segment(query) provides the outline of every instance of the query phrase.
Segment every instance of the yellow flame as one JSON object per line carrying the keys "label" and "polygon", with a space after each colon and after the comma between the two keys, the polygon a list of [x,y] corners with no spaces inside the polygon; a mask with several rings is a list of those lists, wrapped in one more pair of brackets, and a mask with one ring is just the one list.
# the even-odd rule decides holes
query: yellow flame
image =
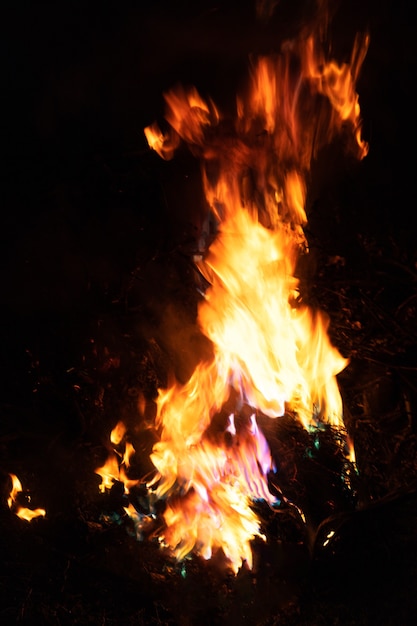
{"label": "yellow flame", "polygon": [[43,517],[47,514],[46,513],[45,509],[39,508],[34,509],[30,509],[25,507],[20,507],[16,512],[16,514],[19,518],[24,519],[27,521],[31,521],[34,519],[38,517]]}
{"label": "yellow flame", "polygon": [[114,482],[119,480],[119,458],[115,453],[111,453],[108,457],[104,465],[96,469],[95,473],[101,476],[102,481],[99,487],[100,491],[104,493],[112,488]]}
{"label": "yellow flame", "polygon": [[131,459],[136,452],[131,442],[124,440],[126,435],[127,429],[125,424],[120,420],[112,430],[110,436],[110,440],[113,445],[120,447],[122,446],[122,453],[115,449],[111,450],[103,466],[96,468],[95,473],[99,475],[102,480],[99,486],[100,491],[103,493],[111,489],[115,482],[123,483],[125,492],[127,495],[133,486],[138,485],[139,479],[131,479],[127,476],[125,468],[129,468]]}
{"label": "yellow flame", "polygon": [[17,476],[13,474],[9,474],[10,477],[12,481],[12,488],[7,501],[10,509],[13,505],[19,493],[21,493],[23,489],[22,486],[21,482]]}
{"label": "yellow flame", "polygon": [[12,488],[9,496],[7,502],[10,509],[14,510],[14,513],[20,518],[29,521],[38,517],[42,517],[46,515],[45,509],[41,508],[31,509],[27,507],[20,506],[17,502],[18,494],[22,493],[23,489],[21,482],[17,476],[13,474],[9,474],[12,481]]}
{"label": "yellow flame", "polygon": [[110,439],[111,443],[116,446],[117,446],[122,442],[127,430],[125,424],[121,421],[119,421],[116,425],[111,432]]}
{"label": "yellow flame", "polygon": [[[275,419],[289,410],[307,427],[324,421],[344,431],[341,398],[336,376],[348,363],[329,340],[327,315],[304,306],[295,274],[299,252],[309,250],[303,229],[306,222],[306,177],[316,153],[339,133],[354,138],[350,145],[360,159],[369,149],[361,134],[360,108],[355,86],[369,44],[368,37],[356,39],[349,64],[326,59],[319,37],[302,35],[298,41],[287,42],[277,56],[256,58],[252,65],[248,94],[238,97],[234,134],[221,135],[220,114],[212,102],[206,103],[194,89],[179,88],[166,94],[166,119],[171,127],[164,137],[156,126],[144,130],[150,146],[164,158],[171,158],[181,138],[201,160],[203,183],[208,204],[219,223],[217,236],[198,268],[211,283],[198,310],[198,325],[213,344],[213,359],[199,364],[185,385],[175,381],[167,390],[160,390],[157,402],[157,425],[161,435],[150,456],[157,472],[151,483],[158,497],[166,497],[165,525],[159,540],[180,559],[193,551],[208,559],[215,550],[222,549],[235,573],[244,561],[252,567],[250,543],[255,536],[261,536],[259,521],[250,504],[257,498],[273,502],[268,486],[268,474],[274,467],[267,442],[256,422],[256,412]],[[215,140],[211,128],[220,126]]]}

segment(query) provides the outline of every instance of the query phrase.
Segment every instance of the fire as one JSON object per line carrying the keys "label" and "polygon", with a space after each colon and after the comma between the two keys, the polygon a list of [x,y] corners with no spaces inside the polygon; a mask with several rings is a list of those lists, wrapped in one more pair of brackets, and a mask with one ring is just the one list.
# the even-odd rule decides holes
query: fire
{"label": "fire", "polygon": [[135,449],[129,441],[125,441],[126,427],[120,420],[112,430],[110,436],[110,440],[114,447],[110,452],[104,465],[94,470],[101,478],[101,482],[99,486],[101,492],[104,493],[112,488],[114,482],[119,482],[123,484],[125,493],[128,494],[131,488],[138,484],[139,480],[133,480],[128,478],[125,468],[129,467],[131,459],[135,453]]}
{"label": "fire", "polygon": [[248,93],[238,97],[233,133],[222,133],[222,117],[213,102],[205,102],[195,89],[180,88],[166,94],[166,117],[171,129],[164,135],[156,124],[144,130],[149,145],[168,160],[182,140],[201,161],[206,200],[218,223],[216,237],[198,267],[210,284],[198,309],[198,325],[213,344],[213,360],[199,364],[186,384],[175,381],[168,389],[160,390],[157,402],[157,426],[161,435],[150,457],[158,473],[149,486],[155,489],[157,497],[166,499],[165,526],[159,538],[180,560],[192,551],[207,559],[221,548],[235,573],[245,562],[252,567],[251,540],[262,536],[260,522],[250,505],[258,498],[273,503],[267,479],[275,469],[267,441],[256,421],[257,414],[276,419],[288,411],[309,428],[325,422],[344,432],[342,400],[336,377],[348,364],[328,338],[329,319],[321,312],[309,309],[303,302],[296,273],[299,255],[309,251],[303,228],[307,220],[305,206],[309,168],[320,148],[333,140],[336,135],[345,135],[349,147],[362,159],[369,149],[361,134],[360,110],[355,85],[369,44],[368,37],[357,37],[349,63],[326,59],[320,35],[303,34],[297,41],[287,42],[277,56],[256,58],[252,64]]}
{"label": "fire", "polygon": [[13,474],[9,474],[12,482],[12,488],[7,501],[9,508],[20,518],[29,521],[38,517],[44,517],[46,513],[45,509],[41,508],[31,509],[27,507],[21,506],[18,501],[19,495],[23,492],[23,488],[21,482],[17,476]]}

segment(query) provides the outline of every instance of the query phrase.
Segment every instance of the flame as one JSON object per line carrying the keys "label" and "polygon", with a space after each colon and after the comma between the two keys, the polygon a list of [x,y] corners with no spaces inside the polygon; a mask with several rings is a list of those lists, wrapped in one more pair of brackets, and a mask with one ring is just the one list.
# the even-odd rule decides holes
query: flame
{"label": "flame", "polygon": [[108,457],[104,465],[96,469],[95,473],[101,476],[102,481],[99,487],[101,492],[104,493],[108,490],[112,488],[114,482],[119,480],[119,460],[116,454],[112,452]]}
{"label": "flame", "polygon": [[7,501],[8,503],[9,508],[13,508],[12,507],[19,493],[21,493],[23,490],[21,482],[17,476],[13,474],[9,474],[10,477],[12,481],[12,488]]}
{"label": "flame", "polygon": [[121,421],[119,421],[116,425],[111,431],[110,440],[113,445],[117,446],[122,442],[127,430],[125,424]]}
{"label": "flame", "polygon": [[256,421],[257,414],[276,418],[291,411],[307,429],[325,421],[344,432],[342,402],[336,376],[348,363],[328,339],[329,318],[321,312],[311,310],[303,303],[296,274],[298,255],[309,250],[303,228],[307,221],[305,208],[308,172],[319,150],[339,135],[347,136],[347,145],[361,160],[369,149],[361,134],[360,108],[355,86],[369,43],[368,37],[356,37],[350,61],[341,63],[326,58],[321,37],[303,33],[298,40],[286,43],[278,55],[253,59],[248,92],[237,99],[234,131],[222,134],[220,113],[212,102],[205,102],[195,90],[182,87],[165,94],[168,130],[164,135],[156,124],[144,130],[149,144],[162,158],[170,158],[182,140],[201,161],[206,199],[219,224],[216,237],[198,268],[210,283],[198,311],[198,325],[213,344],[213,359],[199,364],[185,385],[175,380],[168,389],[158,391],[156,424],[161,435],[150,456],[158,474],[149,484],[160,498],[166,498],[165,527],[159,539],[180,560],[192,551],[207,559],[221,548],[236,573],[244,561],[252,567],[251,539],[263,536],[251,503],[257,498],[273,504],[267,478],[275,469],[267,441]]}
{"label": "flame", "polygon": [[9,507],[18,517],[27,521],[32,521],[32,519],[39,517],[44,517],[46,513],[45,509],[41,508],[31,509],[30,508],[21,506],[17,501],[19,494],[23,492],[23,488],[20,480],[17,476],[13,474],[9,474],[12,482],[12,488],[9,495],[7,502]]}
{"label": "flame", "polygon": [[[138,484],[139,480],[135,479],[131,479],[127,476],[125,468],[129,468],[131,459],[135,453],[135,449],[131,443],[125,440],[127,429],[123,422],[120,420],[112,430],[110,436],[110,441],[115,447],[110,452],[104,465],[96,469],[94,472],[100,476],[102,480],[99,486],[100,491],[103,493],[111,489],[115,482],[121,482],[124,486],[124,491],[127,495],[131,488]],[[121,453],[117,448],[122,448]]]}
{"label": "flame", "polygon": [[21,519],[23,519],[30,522],[31,521],[36,518],[41,517],[45,517],[46,513],[45,509],[39,508],[34,509],[30,509],[26,507],[21,507],[16,511],[16,515]]}

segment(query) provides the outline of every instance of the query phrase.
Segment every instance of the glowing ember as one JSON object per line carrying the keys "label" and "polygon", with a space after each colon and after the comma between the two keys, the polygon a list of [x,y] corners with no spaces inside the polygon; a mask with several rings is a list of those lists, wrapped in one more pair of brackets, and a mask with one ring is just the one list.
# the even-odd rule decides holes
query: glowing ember
{"label": "glowing ember", "polygon": [[321,46],[322,38],[307,33],[295,41],[287,42],[275,58],[261,57],[253,62],[248,93],[238,98],[234,133],[222,137],[222,119],[213,102],[205,102],[194,89],[179,89],[165,94],[169,132],[164,136],[156,124],[144,130],[149,144],[162,158],[171,158],[181,140],[201,159],[206,199],[219,224],[217,236],[198,267],[210,284],[197,315],[201,331],[213,342],[213,360],[199,364],[186,384],[175,382],[168,390],[160,390],[157,402],[157,426],[161,435],[150,457],[158,472],[151,484],[159,498],[166,498],[165,527],[159,538],[180,560],[192,551],[208,559],[221,548],[236,573],[244,561],[252,567],[251,540],[261,534],[259,521],[250,504],[256,499],[275,501],[268,488],[268,477],[274,466],[268,444],[256,421],[256,413],[275,418],[291,411],[306,428],[325,422],[344,432],[341,398],[336,376],[348,363],[331,344],[327,332],[329,322],[325,315],[304,306],[295,274],[298,255],[309,250],[304,236],[306,181],[311,162],[321,147],[332,141],[337,134],[345,133],[359,159],[365,156],[368,148],[361,136],[358,97],[354,86],[368,47],[367,37],[356,39],[349,64],[327,59]]}
{"label": "glowing ember", "polygon": [[31,509],[27,507],[21,506],[18,501],[19,495],[23,492],[23,488],[21,482],[17,476],[13,474],[9,474],[12,482],[12,488],[9,496],[7,501],[9,507],[18,517],[27,521],[30,521],[35,518],[39,517],[43,517],[46,515],[46,511],[41,508]]}

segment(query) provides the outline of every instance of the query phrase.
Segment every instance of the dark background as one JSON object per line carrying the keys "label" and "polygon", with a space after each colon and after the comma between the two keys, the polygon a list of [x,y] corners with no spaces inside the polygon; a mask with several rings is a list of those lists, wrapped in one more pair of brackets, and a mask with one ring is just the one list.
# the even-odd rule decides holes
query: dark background
{"label": "dark background", "polygon": [[[337,151],[324,151],[315,162],[308,202],[311,261],[302,277],[307,298],[330,313],[332,339],[351,363],[339,379],[346,406],[346,423],[356,443],[359,472],[353,504],[329,468],[339,462],[330,443],[319,457],[305,460],[304,447],[312,444],[285,422],[269,435],[274,452],[288,454],[289,462],[282,462],[282,486],[309,511],[313,540],[306,538],[288,510],[283,512],[278,542],[258,551],[259,569],[231,581],[215,565],[190,561],[185,579],[151,544],[135,542],[121,526],[103,522],[94,469],[104,460],[110,428],[121,418],[131,427],[139,457],[136,461],[138,476],[150,470],[148,458],[154,435],[138,426],[138,402],[144,409],[143,420],[152,420],[155,392],[171,371],[184,380],[208,347],[194,325],[198,295],[191,257],[196,248],[204,208],[197,164],[185,151],[168,164],[148,150],[142,128],[163,116],[163,91],[178,83],[194,85],[226,111],[232,111],[236,91],[245,79],[249,53],[274,53],[285,38],[293,36],[314,11],[314,2],[279,2],[269,22],[256,21],[253,2],[206,2],[101,3],[10,3],[3,15],[1,94],[2,98],[1,289],[0,469],[3,477],[1,604],[2,623],[83,624],[224,624],[415,624],[416,551],[416,329],[417,285],[414,200],[416,125],[414,90],[416,75],[416,37],[410,2],[400,1],[333,2],[332,31],[335,54],[348,55],[356,31],[369,30],[371,43],[358,84],[369,155],[359,164]],[[37,504],[46,507],[49,518],[29,525],[12,517],[6,506],[10,472],[17,473]],[[327,553],[319,542],[330,514],[337,514],[338,539]],[[289,465],[299,470],[296,482],[289,481]]]}

